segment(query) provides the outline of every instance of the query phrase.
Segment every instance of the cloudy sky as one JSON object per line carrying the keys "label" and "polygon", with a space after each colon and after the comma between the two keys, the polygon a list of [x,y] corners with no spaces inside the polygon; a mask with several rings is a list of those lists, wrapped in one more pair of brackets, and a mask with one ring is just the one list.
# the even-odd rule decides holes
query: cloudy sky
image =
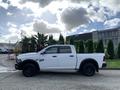
{"label": "cloudy sky", "polygon": [[38,32],[49,35],[49,34],[53,34],[55,39],[57,39],[59,35],[59,33],[61,33],[65,36],[82,33],[89,32],[97,30],[103,30],[109,28],[111,28],[120,27],[120,0],[72,0],[0,0],[0,42],[13,42],[13,43],[21,39],[21,35],[24,36],[24,35],[28,36],[28,37],[37,33]]}

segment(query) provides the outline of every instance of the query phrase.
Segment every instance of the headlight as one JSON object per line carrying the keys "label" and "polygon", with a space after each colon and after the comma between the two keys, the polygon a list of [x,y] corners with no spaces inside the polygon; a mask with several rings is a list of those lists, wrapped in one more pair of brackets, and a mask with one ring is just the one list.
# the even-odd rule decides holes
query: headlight
{"label": "headlight", "polygon": [[18,63],[22,62],[22,60],[20,59],[16,59],[17,64]]}

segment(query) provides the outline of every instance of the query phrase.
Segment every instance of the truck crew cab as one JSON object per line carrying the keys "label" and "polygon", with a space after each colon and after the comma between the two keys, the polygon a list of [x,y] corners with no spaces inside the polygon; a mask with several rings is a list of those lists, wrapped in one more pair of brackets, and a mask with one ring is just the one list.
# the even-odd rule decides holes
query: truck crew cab
{"label": "truck crew cab", "polygon": [[74,70],[79,71],[84,75],[88,76],[92,76],[97,72],[99,71],[99,67],[100,68],[106,67],[105,56],[105,54],[103,53],[86,53],[80,54],[82,53],[76,53],[75,47],[72,45],[51,45],[38,52],[31,53],[27,53],[18,55],[16,60],[17,64],[15,64],[15,68],[19,70],[22,70],[24,76],[29,77],[35,76],[38,72],[46,70]]}

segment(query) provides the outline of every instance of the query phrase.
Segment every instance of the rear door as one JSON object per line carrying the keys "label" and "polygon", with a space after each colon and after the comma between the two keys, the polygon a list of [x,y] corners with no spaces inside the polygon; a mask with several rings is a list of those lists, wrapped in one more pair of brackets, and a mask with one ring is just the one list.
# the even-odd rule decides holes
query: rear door
{"label": "rear door", "polygon": [[76,63],[76,56],[72,51],[72,50],[70,46],[59,46],[58,50],[59,56],[58,54],[59,68],[62,69],[75,69]]}

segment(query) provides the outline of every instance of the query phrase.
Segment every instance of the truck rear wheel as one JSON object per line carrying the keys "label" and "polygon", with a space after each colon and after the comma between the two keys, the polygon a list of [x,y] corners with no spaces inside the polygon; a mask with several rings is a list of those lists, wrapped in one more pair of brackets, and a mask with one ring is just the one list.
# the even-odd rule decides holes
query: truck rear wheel
{"label": "truck rear wheel", "polygon": [[96,70],[94,64],[90,63],[85,63],[82,68],[82,74],[86,76],[93,76],[94,75]]}
{"label": "truck rear wheel", "polygon": [[35,65],[33,64],[27,63],[29,64],[25,64],[23,67],[23,75],[26,77],[31,77],[36,75],[37,74],[37,70]]}

